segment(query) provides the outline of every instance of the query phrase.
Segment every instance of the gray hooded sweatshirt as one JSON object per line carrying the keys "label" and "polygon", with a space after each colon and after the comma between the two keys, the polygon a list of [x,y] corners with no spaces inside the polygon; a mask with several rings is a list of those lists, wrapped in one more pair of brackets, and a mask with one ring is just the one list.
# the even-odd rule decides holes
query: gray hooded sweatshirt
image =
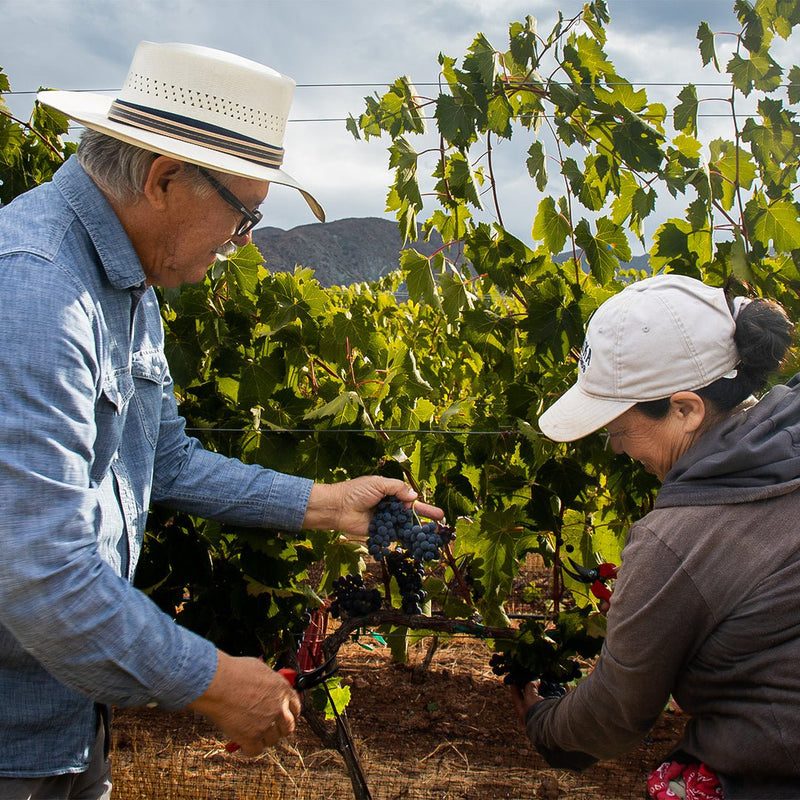
{"label": "gray hooded sweatshirt", "polygon": [[551,765],[581,769],[600,759],[615,758],[638,744],[658,718],[671,694],[690,718],[677,749],[712,768],[720,776],[726,800],[798,800],[800,796],[800,490],[800,374],[709,431],[677,461],[665,479],[653,511],[630,528],[608,616],[608,634],[593,671],[564,698],[539,702],[528,713],[527,731]]}

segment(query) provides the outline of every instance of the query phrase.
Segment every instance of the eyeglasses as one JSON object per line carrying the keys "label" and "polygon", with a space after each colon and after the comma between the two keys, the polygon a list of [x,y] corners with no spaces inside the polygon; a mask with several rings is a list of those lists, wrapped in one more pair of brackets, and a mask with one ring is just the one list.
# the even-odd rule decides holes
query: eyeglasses
{"label": "eyeglasses", "polygon": [[203,177],[211,184],[222,199],[244,216],[234,231],[234,235],[238,237],[242,236],[250,232],[261,220],[263,215],[259,210],[250,210],[230,191],[210,174],[207,170],[202,167],[198,166],[198,170]]}
{"label": "eyeglasses", "polygon": [[599,434],[602,438],[604,442],[604,450],[607,450],[612,439],[617,438],[626,434],[628,429],[623,429],[613,433],[609,433],[608,430],[599,432]]}

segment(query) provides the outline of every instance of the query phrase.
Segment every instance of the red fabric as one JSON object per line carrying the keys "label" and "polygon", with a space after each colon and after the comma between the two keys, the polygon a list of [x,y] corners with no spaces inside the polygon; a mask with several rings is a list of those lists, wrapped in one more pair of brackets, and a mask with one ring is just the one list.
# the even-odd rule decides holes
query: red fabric
{"label": "red fabric", "polygon": [[670,782],[674,781],[685,788],[685,800],[725,800],[716,774],[703,763],[686,765],[676,762],[665,762],[649,775],[647,783],[648,797],[654,800],[680,800],[680,795],[676,794],[670,787]]}
{"label": "red fabric", "polygon": [[312,612],[311,620],[304,634],[298,654],[299,667],[302,673],[321,665],[323,660],[321,646],[326,636],[328,617],[328,609],[323,607]]}

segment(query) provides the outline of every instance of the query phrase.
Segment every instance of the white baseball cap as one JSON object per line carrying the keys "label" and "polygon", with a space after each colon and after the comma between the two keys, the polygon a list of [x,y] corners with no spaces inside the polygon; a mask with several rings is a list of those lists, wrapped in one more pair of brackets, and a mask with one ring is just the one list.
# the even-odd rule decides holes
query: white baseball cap
{"label": "white baseball cap", "polygon": [[723,289],[710,287],[695,279],[679,275],[669,274],[655,276],[629,285],[600,306],[589,321],[579,361],[577,382],[538,418],[539,427],[548,438],[564,442],[579,439],[603,427],[637,403],[666,398],[679,391],[692,391],[706,386],[732,372],[740,361],[734,341],[735,323]]}

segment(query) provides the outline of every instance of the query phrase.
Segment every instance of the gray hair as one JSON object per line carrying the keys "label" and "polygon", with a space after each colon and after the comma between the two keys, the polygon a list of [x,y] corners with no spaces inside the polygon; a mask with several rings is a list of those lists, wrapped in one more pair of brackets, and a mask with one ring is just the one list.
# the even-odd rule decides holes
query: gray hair
{"label": "gray hair", "polygon": [[[134,203],[142,196],[146,180],[153,162],[158,154],[128,143],[92,129],[86,129],[82,135],[77,152],[78,162],[104,193],[121,204]],[[196,165],[186,163],[188,168],[186,175],[198,197],[209,197],[214,189],[201,175]],[[210,170],[221,183],[226,183],[226,177]]]}

